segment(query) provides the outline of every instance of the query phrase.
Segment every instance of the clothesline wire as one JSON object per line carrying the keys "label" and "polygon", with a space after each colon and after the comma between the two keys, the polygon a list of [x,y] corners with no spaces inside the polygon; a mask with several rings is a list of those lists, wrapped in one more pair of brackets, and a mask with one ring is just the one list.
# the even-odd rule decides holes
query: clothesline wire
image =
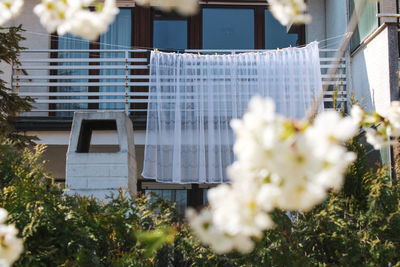
{"label": "clothesline wire", "polygon": [[[106,46],[122,48],[123,49],[142,49],[146,50],[151,51],[158,48],[153,47],[139,46],[129,46],[114,44],[107,43],[103,42],[91,41],[86,40],[81,38],[75,37],[60,36],[58,35],[38,32],[32,31],[25,31],[25,33],[50,37],[54,37],[61,38],[67,40],[77,41],[90,44],[89,43]],[[338,44],[341,41],[342,37],[346,36],[351,33],[346,33],[336,36],[317,41],[316,41],[320,46],[321,44],[322,43],[327,42],[331,40],[337,40]],[[184,50],[182,51],[189,50],[202,50],[200,49],[174,49],[170,48],[172,49],[162,49],[162,50],[174,52],[175,51]],[[248,51],[255,50],[265,51],[272,50],[277,50],[275,49],[237,49],[240,50],[250,50]],[[294,48],[300,48],[305,46],[308,44],[304,44],[303,45],[293,46],[290,47]],[[322,49],[332,45],[333,44],[326,43],[325,46],[319,47]],[[230,50],[228,49],[220,49],[222,50]],[[215,51],[219,50],[219,49],[215,49]],[[214,49],[210,49],[208,50],[212,50]],[[284,49],[286,48],[281,48]]]}

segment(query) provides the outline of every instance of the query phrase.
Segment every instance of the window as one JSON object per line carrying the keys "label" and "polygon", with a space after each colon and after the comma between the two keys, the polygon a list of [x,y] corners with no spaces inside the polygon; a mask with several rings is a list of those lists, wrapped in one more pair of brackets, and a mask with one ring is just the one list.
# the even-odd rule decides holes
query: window
{"label": "window", "polygon": [[[65,50],[89,50],[89,43],[88,41],[70,34],[67,34],[63,36],[59,36],[58,41],[58,49]],[[59,70],[51,71],[51,75],[74,76],[79,76],[88,75],[88,71],[87,67],[85,69],[69,68],[72,64],[74,66],[78,65],[87,66],[88,64],[87,62],[76,62],[72,63],[68,62],[63,62],[59,64],[63,66]],[[65,92],[73,92],[78,93],[87,91],[87,87],[83,86],[69,86],[59,86],[56,88],[51,88],[50,91]],[[89,53],[85,52],[58,52],[58,58],[63,59],[85,58],[89,58]],[[54,107],[58,110],[81,109],[87,109],[87,103],[76,103],[72,104],[66,103],[57,103]],[[56,112],[56,116],[72,116],[72,113],[67,111]],[[76,96],[69,97],[60,96],[56,99],[79,99],[82,97]],[[59,82],[68,83],[73,81],[70,79],[61,79],[57,81]],[[83,79],[75,80],[74,78],[74,82],[85,83],[89,81],[87,79]]]}
{"label": "window", "polygon": [[[359,22],[355,31],[352,37],[350,47],[353,52],[360,44],[372,31],[378,27],[378,20],[376,16],[377,12],[377,3],[372,1],[367,1],[364,9],[361,14]],[[361,0],[350,0],[349,15],[351,16],[355,8],[359,6]]]}
{"label": "window", "polygon": [[269,10],[265,10],[265,49],[272,49],[283,48],[291,46],[296,46],[300,45],[300,37],[299,27],[292,33],[287,33],[287,27],[280,24],[280,22],[275,19]]}
{"label": "window", "polygon": [[[72,85],[58,86],[49,90],[60,92],[105,92],[109,93],[116,92],[124,92],[126,87],[114,84],[125,80],[119,79],[99,79],[99,75],[104,77],[109,76],[125,75],[125,71],[120,69],[104,69],[92,68],[88,65],[99,65],[99,62],[84,62],[86,58],[106,58],[121,59],[120,62],[102,62],[101,65],[124,65],[125,53],[116,51],[110,52],[89,51],[94,49],[109,50],[131,49],[133,39],[132,30],[133,9],[129,8],[120,8],[120,11],[113,23],[109,27],[107,32],[101,36],[97,42],[90,42],[79,37],[69,34],[62,36],[58,36],[57,44],[54,48],[66,50],[89,50],[84,52],[58,52],[57,58],[63,58],[70,59],[74,58],[83,62],[63,62],[59,64],[66,68],[51,72],[52,75],[79,76],[86,76],[84,79],[78,79],[74,78],[73,82],[77,82],[85,84],[85,86],[78,86]],[[50,109],[64,110],[60,112],[55,112],[57,116],[72,116],[72,112],[67,111],[73,109],[124,109],[124,103],[113,103],[108,103],[63,103],[50,105]],[[118,98],[122,96],[94,96],[89,98],[113,99]],[[57,99],[83,99],[80,96],[68,97],[57,96]],[[59,82],[72,82],[73,79],[56,80]],[[106,86],[98,86],[99,82],[110,84]],[[82,65],[86,66],[81,69],[74,67]],[[86,79],[91,75],[94,79]],[[96,83],[96,85],[91,85],[91,83]]]}
{"label": "window", "polygon": [[[132,9],[120,9],[120,11],[113,23],[109,27],[108,31],[104,34],[100,36],[100,49],[105,50],[115,50],[130,49],[132,42]],[[111,58],[124,60],[125,56],[125,52],[100,52],[100,58]],[[107,76],[125,75],[125,71],[122,69],[100,69],[100,75],[104,76],[109,75]],[[125,86],[118,86],[112,85],[110,86],[100,86],[99,91],[102,92],[125,92]],[[124,109],[124,103],[100,103],[99,108],[102,109]],[[120,79],[104,79],[99,81],[101,82],[114,83],[124,81]],[[125,65],[123,61],[118,62],[102,62],[102,65]],[[100,99],[112,99],[121,98],[121,96],[101,96]]]}
{"label": "window", "polygon": [[164,200],[168,200],[176,204],[177,211],[181,214],[185,214],[185,210],[187,206],[187,190],[183,189],[148,189],[143,191],[147,194],[151,193],[155,194],[159,197]]}
{"label": "window", "polygon": [[168,200],[176,204],[177,211],[183,216],[187,207],[190,206],[190,202],[196,207],[206,205],[208,204],[207,194],[209,188],[216,186],[217,185],[191,185],[166,184],[160,183],[144,180],[141,184],[142,192],[146,194],[155,194],[160,198],[164,200]]}
{"label": "window", "polygon": [[188,24],[187,19],[175,14],[168,13],[164,13],[157,11],[155,11],[153,23],[153,47],[160,49],[173,50],[180,49],[184,49],[188,48]]}
{"label": "window", "polygon": [[236,9],[232,8],[228,9],[224,8],[203,8],[203,49],[254,49],[254,9]]}

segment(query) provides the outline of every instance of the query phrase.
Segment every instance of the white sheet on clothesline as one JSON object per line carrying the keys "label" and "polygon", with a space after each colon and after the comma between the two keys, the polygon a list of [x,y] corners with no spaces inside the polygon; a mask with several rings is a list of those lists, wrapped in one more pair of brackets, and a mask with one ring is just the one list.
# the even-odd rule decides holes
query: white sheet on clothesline
{"label": "white sheet on clothesline", "polygon": [[231,119],[241,117],[247,108],[250,98],[255,95],[267,96],[276,100],[277,112],[293,118],[302,118],[313,105],[315,100],[322,94],[322,88],[318,44],[314,42],[302,48],[291,48],[260,53],[246,53],[231,55],[205,55],[152,52],[150,62],[150,82],[144,162],[142,177],[158,180],[159,182],[184,184],[191,183],[218,183],[227,182],[226,167],[235,160],[232,150],[234,136],[229,124]]}

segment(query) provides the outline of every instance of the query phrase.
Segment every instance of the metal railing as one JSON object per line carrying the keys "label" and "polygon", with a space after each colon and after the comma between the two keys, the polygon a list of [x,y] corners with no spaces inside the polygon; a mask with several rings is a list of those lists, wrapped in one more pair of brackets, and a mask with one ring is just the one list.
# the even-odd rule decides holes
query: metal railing
{"label": "metal railing", "polygon": [[[13,64],[12,85],[13,89],[21,96],[30,96],[35,100],[34,109],[30,112],[20,116],[72,116],[74,111],[83,110],[115,110],[124,111],[132,116],[145,116],[147,108],[149,79],[148,51],[139,49],[132,50],[26,50],[21,53],[20,64]],[[324,84],[329,85],[329,89],[324,94],[324,104],[326,108],[333,108],[334,105],[344,107],[347,100],[346,82],[347,72],[347,63],[345,58],[341,59],[336,75],[332,78],[328,77],[327,70],[333,66],[335,49],[320,49],[321,72]],[[195,53],[229,53],[233,54],[257,50],[187,50],[184,52]]]}

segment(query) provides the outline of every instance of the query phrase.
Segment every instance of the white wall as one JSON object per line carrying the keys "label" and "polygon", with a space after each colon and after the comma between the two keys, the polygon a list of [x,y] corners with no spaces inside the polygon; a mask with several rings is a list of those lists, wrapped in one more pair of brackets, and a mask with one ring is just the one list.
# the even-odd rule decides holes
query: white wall
{"label": "white wall", "polygon": [[22,35],[26,38],[26,41],[22,42],[22,45],[30,49],[49,49],[49,40],[48,35],[45,29],[41,25],[39,19],[33,12],[34,6],[40,1],[27,0],[24,5],[23,10],[20,16],[19,16],[10,23],[15,26],[22,24],[24,29],[27,31]]}
{"label": "white wall", "polygon": [[[47,161],[45,166],[46,170],[52,173],[54,178],[58,180],[65,180],[66,155],[70,136],[70,131],[30,131],[25,134],[32,136],[37,136],[40,140],[35,143],[46,145],[47,147],[42,159]],[[95,151],[101,149],[102,151],[113,150],[117,147],[118,141],[113,131],[102,131],[92,136],[91,144],[92,144]],[[138,177],[141,177],[141,175],[143,165],[144,153],[145,131],[134,131],[134,137]]]}
{"label": "white wall", "polygon": [[[28,131],[24,133],[29,136],[35,136],[39,138],[39,140],[35,142],[38,144],[51,145],[68,145],[70,135],[70,131]],[[114,145],[118,144],[117,139],[113,131],[100,131],[94,134],[93,134],[92,138],[91,143],[95,145]],[[145,145],[145,130],[135,130],[134,133],[134,141],[135,145]]]}
{"label": "white wall", "polygon": [[[8,24],[11,26],[18,26],[22,23],[23,29],[27,31],[22,34],[26,39],[25,41],[21,42],[21,46],[25,47],[29,49],[50,49],[50,39],[48,34],[45,29],[41,25],[39,19],[33,12],[33,8],[39,1],[26,0],[24,5],[22,13],[15,19]],[[47,58],[49,54],[33,54],[25,55],[20,57],[21,60],[28,58]],[[49,89],[46,87],[34,87],[28,88],[23,91],[30,92],[45,92]],[[47,75],[48,71],[26,70],[29,75]],[[12,80],[11,79],[11,69],[8,65],[7,69],[7,73],[5,76],[8,81]],[[31,115],[42,116],[40,115],[47,116],[47,113],[40,113],[42,114],[37,113],[30,113]],[[43,109],[47,109],[47,104],[41,104]]]}
{"label": "white wall", "polygon": [[[66,156],[68,145],[48,145],[48,146],[43,155],[42,159],[46,161],[45,167],[46,171],[50,172],[56,180],[61,180],[59,181],[65,180]],[[141,174],[143,165],[144,155],[144,145],[136,145],[135,147],[137,166],[137,175],[138,179],[141,179]],[[112,151],[117,146],[107,145],[94,145],[94,151],[100,148],[102,152],[108,150]]]}
{"label": "white wall", "polygon": [[352,68],[351,68],[353,79],[352,85],[354,94],[357,100],[362,101],[362,103],[367,110],[375,110],[378,112],[384,113],[390,105],[390,78],[389,59],[388,36],[388,28],[384,28],[380,33],[361,49],[352,55]]}

